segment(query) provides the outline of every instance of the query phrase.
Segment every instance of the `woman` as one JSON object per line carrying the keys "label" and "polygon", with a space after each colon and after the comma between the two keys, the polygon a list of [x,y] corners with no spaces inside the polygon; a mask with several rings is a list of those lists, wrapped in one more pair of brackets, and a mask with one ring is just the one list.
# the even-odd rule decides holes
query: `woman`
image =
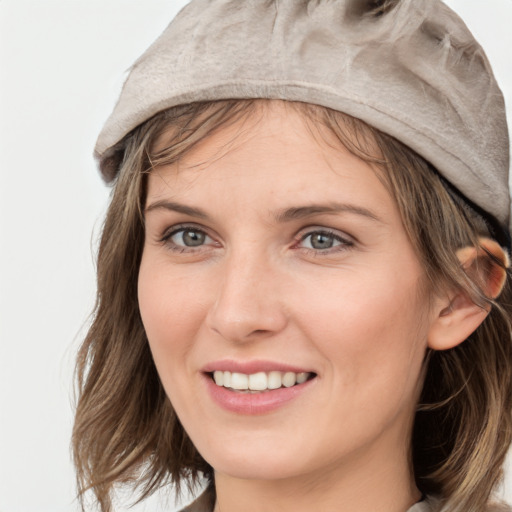
{"label": "woman", "polygon": [[458,17],[438,0],[367,1],[289,0],[193,0],[135,64],[116,107],[98,139],[96,150],[105,179],[115,184],[98,257],[98,301],[94,320],[77,361],[80,392],[74,435],[74,448],[81,493],[92,488],[103,511],[111,510],[111,493],[116,482],[141,486],[145,497],[165,482],[192,485],[204,477],[208,488],[187,511],[322,510],[411,512],[491,510],[491,500],[510,441],[511,406],[510,333],[508,139],[503,100],[482,50]]}

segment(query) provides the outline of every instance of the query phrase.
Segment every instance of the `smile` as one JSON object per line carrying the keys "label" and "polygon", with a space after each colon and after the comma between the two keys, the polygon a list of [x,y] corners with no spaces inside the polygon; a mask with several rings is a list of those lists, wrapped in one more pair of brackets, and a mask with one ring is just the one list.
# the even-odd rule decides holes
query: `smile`
{"label": "smile", "polygon": [[318,380],[318,374],[310,371],[300,371],[301,368],[286,367],[285,365],[268,362],[255,361],[251,363],[217,362],[209,365],[201,372],[208,394],[216,405],[229,412],[245,415],[256,415],[267,414],[282,408],[289,403],[295,402],[310,389],[314,388]]}
{"label": "smile", "polygon": [[217,370],[212,373],[214,382],[217,386],[222,387],[236,391],[249,392],[258,392],[274,390],[284,387],[289,388],[304,383],[315,375],[308,372],[299,372],[301,373],[275,371],[247,374],[235,372]]}

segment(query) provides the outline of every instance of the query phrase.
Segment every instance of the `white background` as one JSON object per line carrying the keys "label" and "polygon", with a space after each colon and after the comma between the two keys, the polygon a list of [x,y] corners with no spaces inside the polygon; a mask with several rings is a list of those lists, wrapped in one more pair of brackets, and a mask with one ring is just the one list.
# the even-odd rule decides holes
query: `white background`
{"label": "white background", "polygon": [[[0,0],[0,453],[0,512],[63,512],[78,510],[74,498],[74,475],[69,453],[69,443],[72,420],[72,372],[74,356],[94,300],[94,252],[108,198],[108,189],[103,186],[91,155],[96,136],[113,105],[129,66],[160,33],[186,0]],[[449,4],[462,16],[486,49],[506,97],[510,119],[512,103],[512,0],[449,0]],[[170,511],[175,508],[157,497],[132,510]],[[512,471],[507,474],[504,493],[512,502]]]}

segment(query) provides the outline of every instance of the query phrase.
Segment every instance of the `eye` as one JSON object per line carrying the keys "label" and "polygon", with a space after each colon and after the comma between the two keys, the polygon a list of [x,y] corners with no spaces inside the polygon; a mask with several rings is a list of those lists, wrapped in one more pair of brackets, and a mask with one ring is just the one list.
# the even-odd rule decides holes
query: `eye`
{"label": "eye", "polygon": [[317,230],[319,231],[310,232],[301,237],[300,244],[303,248],[316,251],[327,251],[331,249],[344,249],[353,246],[353,242],[345,238],[338,234],[324,230]]}
{"label": "eye", "polygon": [[203,230],[192,226],[175,226],[171,231],[164,235],[161,241],[171,248],[173,250],[182,251],[192,250],[207,245],[211,245],[215,243],[213,239]]}
{"label": "eye", "polygon": [[181,229],[173,234],[170,239],[174,244],[180,246],[193,247],[197,247],[203,245],[207,239],[207,235],[203,232],[196,229]]}

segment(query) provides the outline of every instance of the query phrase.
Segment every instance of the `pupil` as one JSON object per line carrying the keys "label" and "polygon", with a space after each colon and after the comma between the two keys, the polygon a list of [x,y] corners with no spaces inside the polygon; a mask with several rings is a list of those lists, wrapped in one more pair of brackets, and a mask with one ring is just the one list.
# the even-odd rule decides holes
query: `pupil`
{"label": "pupil", "polygon": [[204,242],[205,237],[204,233],[197,232],[193,231],[185,231],[183,234],[183,241],[186,246],[199,246],[203,244]]}
{"label": "pupil", "polygon": [[333,245],[333,239],[331,235],[319,233],[312,236],[311,244],[313,248],[318,249],[327,249],[332,247]]}

